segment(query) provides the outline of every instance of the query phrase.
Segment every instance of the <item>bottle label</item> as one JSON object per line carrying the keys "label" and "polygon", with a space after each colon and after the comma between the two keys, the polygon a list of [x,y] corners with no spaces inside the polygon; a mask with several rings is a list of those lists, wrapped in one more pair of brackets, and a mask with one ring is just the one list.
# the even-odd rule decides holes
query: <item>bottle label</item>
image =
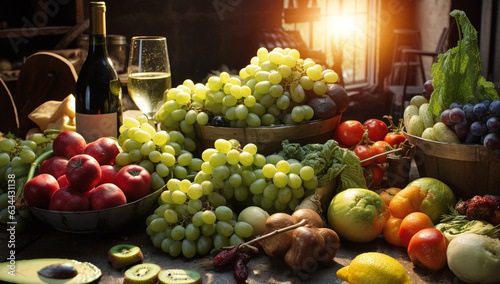
{"label": "bottle label", "polygon": [[88,143],[96,140],[102,137],[117,137],[117,128],[118,122],[117,113],[101,114],[86,114],[76,113],[75,120],[76,118],[76,131],[83,136]]}

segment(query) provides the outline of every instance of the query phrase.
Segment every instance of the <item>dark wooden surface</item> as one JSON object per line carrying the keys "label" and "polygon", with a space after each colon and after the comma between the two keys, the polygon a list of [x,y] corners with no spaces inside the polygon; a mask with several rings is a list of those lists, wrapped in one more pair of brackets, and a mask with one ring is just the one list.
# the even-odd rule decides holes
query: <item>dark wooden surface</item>
{"label": "dark wooden surface", "polygon": [[[187,259],[182,257],[172,258],[159,249],[155,248],[147,235],[143,224],[136,224],[124,231],[108,234],[74,234],[56,231],[42,224],[34,223],[27,232],[16,236],[16,260],[40,258],[69,258],[84,262],[91,262],[102,270],[102,276],[97,283],[123,283],[124,270],[113,270],[107,260],[107,251],[114,245],[123,243],[138,245],[144,253],[144,262],[159,264],[162,269],[178,268],[195,270],[202,274],[205,283],[236,283],[233,277],[232,271],[214,271],[211,256],[206,256]],[[335,264],[331,267],[322,267],[311,273],[295,272],[288,268],[282,259],[272,259],[262,254],[251,259],[249,263],[250,272],[247,283],[343,283],[336,276],[336,271],[349,263],[355,256],[364,252],[381,252],[393,257],[403,264],[413,283],[462,283],[446,266],[442,271],[434,272],[414,266],[408,256],[405,249],[391,246],[380,237],[367,244],[358,244],[342,241],[338,252],[335,258]],[[0,260],[4,262],[8,254],[6,228],[3,224],[0,228]]]}

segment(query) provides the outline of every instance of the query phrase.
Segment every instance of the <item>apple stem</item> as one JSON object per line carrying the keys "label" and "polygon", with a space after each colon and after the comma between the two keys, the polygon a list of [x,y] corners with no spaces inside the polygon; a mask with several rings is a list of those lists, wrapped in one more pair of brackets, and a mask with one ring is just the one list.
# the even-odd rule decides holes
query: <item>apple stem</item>
{"label": "apple stem", "polygon": [[[307,221],[308,220],[304,219],[299,222],[295,224],[276,230],[269,233],[256,238],[242,244],[239,245],[241,246],[248,246],[267,238],[284,232],[292,230],[302,226],[307,225]],[[229,246],[225,247],[220,248],[224,250],[225,250],[233,248],[235,246]]]}

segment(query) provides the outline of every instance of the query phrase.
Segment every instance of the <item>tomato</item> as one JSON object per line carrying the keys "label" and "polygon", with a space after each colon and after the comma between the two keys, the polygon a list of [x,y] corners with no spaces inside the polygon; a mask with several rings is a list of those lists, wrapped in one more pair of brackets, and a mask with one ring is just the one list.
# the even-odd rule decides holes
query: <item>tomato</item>
{"label": "tomato", "polygon": [[120,188],[114,184],[110,183],[104,183],[95,188],[92,192],[89,197],[90,208],[93,210],[100,210],[114,207],[122,205],[127,203],[126,196]]}
{"label": "tomato", "polygon": [[[386,147],[392,148],[391,147],[391,145],[385,141],[378,141],[371,145],[375,156],[376,155],[381,154],[387,152]],[[386,154],[375,159],[375,162],[378,163],[386,163],[387,159],[387,158]]]}
{"label": "tomato", "polygon": [[420,266],[436,271],[441,270],[446,264],[447,260],[447,256],[446,252],[447,248],[447,242],[442,232],[434,228],[428,228],[418,231],[411,239],[408,248],[408,255],[414,264]]}
{"label": "tomato", "polygon": [[368,138],[372,141],[376,141],[383,140],[388,133],[388,128],[386,124],[382,121],[377,119],[369,119],[363,123],[363,126],[367,128],[368,130]]}
{"label": "tomato", "polygon": [[401,223],[403,219],[391,216],[388,220],[387,220],[382,233],[385,240],[389,243],[395,246],[403,247],[403,246],[399,237],[399,231]]}
{"label": "tomato", "polygon": [[[360,160],[361,161],[362,161],[373,156],[374,154],[373,150],[370,148],[366,146],[362,145],[357,145],[353,151],[358,157]],[[365,167],[373,163],[375,161],[373,160],[369,160],[369,161],[362,163],[361,162],[361,166]]]}
{"label": "tomato", "polygon": [[421,212],[413,212],[404,217],[401,223],[399,231],[399,237],[404,247],[408,247],[410,241],[413,236],[418,232],[423,229],[428,228],[433,228],[434,226],[432,220],[425,214]]}
{"label": "tomato", "polygon": [[353,120],[348,120],[339,124],[336,129],[334,135],[338,139],[337,141],[349,147],[355,146],[362,140],[363,136],[365,130],[363,126],[359,121]]}
{"label": "tomato", "polygon": [[65,187],[56,191],[51,197],[50,202],[48,208],[49,210],[62,211],[86,211],[90,209],[88,196],[88,192],[81,192],[74,190],[70,187]]}
{"label": "tomato", "polygon": [[380,197],[383,199],[387,206],[389,206],[392,199],[401,189],[399,188],[393,187],[391,187],[384,190],[379,193]]}
{"label": "tomato", "polygon": [[120,152],[118,144],[114,139],[107,137],[102,137],[93,142],[89,143],[84,149],[84,153],[92,156],[98,161],[100,165],[113,165],[115,162],[115,158]]}
{"label": "tomato", "polygon": [[60,188],[56,178],[49,174],[45,173],[36,176],[30,180],[25,184],[24,191],[24,197],[27,203],[31,206],[37,207],[45,209],[48,208],[51,196]]}
{"label": "tomato", "polygon": [[50,158],[45,160],[40,164],[39,173],[46,173],[50,174],[57,179],[61,176],[65,174],[66,167],[69,160],[65,158],[60,156],[54,156]]}
{"label": "tomato", "polygon": [[151,177],[148,171],[144,168],[138,165],[132,164],[124,167],[118,172],[116,176],[116,180],[115,184],[123,191],[126,197],[128,202],[131,202],[139,199],[149,194],[150,190],[151,181]]}
{"label": "tomato", "polygon": [[391,132],[387,134],[383,140],[388,143],[389,143],[391,147],[395,147],[404,142],[406,139],[403,134],[404,133],[399,133]]}
{"label": "tomato", "polygon": [[89,155],[85,154],[80,154],[74,156],[70,159],[66,168],[66,177],[70,185],[73,190],[81,192],[85,192],[89,191],[95,187],[99,182],[101,178],[102,174],[100,166],[96,159]]}
{"label": "tomato", "polygon": [[377,164],[372,164],[374,165],[370,166],[370,170],[372,179],[375,185],[380,185],[383,179],[384,175],[384,171],[383,167]]}
{"label": "tomato", "polygon": [[409,214],[413,212],[419,211],[420,206],[426,195],[418,186],[409,186],[396,193],[396,194],[391,200],[389,204],[389,208],[392,216],[400,218],[404,218]]}
{"label": "tomato", "polygon": [[69,130],[65,130],[58,134],[54,140],[52,148],[55,156],[61,156],[67,159],[69,159],[75,155],[83,153],[86,146],[86,142],[84,138],[78,133],[74,131]]}
{"label": "tomato", "polygon": [[110,165],[102,165],[101,168],[102,175],[100,180],[98,184],[99,185],[106,183],[115,183],[116,181],[117,170],[112,166]]}

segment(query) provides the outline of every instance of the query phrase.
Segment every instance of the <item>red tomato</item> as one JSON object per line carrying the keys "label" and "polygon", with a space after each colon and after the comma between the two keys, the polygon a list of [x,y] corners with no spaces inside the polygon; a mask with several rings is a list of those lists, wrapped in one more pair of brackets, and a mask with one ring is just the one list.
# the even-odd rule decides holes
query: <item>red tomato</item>
{"label": "red tomato", "polygon": [[423,229],[428,228],[432,228],[434,227],[433,223],[429,217],[425,214],[421,212],[413,212],[404,217],[400,226],[399,235],[401,242],[403,246],[408,247],[411,239],[416,233]]}
{"label": "red tomato", "polygon": [[[387,151],[386,148],[387,147],[391,148],[391,145],[385,141],[378,141],[371,145],[371,149],[373,149],[374,155],[376,155],[384,153]],[[375,159],[375,162],[378,163],[384,163],[387,161],[387,157],[386,154]]]}
{"label": "red tomato", "polygon": [[372,141],[376,141],[383,140],[388,133],[388,128],[386,124],[382,121],[377,119],[369,119],[362,125],[368,129],[368,138]]}
{"label": "red tomato", "polygon": [[66,177],[72,189],[76,191],[82,192],[86,192],[94,188],[99,182],[101,178],[102,174],[100,166],[96,159],[89,155],[85,154],[80,154],[74,156],[70,159],[66,168]]}
{"label": "red tomato", "polygon": [[112,166],[110,165],[102,165],[101,168],[102,175],[100,180],[98,184],[99,185],[106,183],[115,183],[116,181],[117,170]]}
{"label": "red tomato", "polygon": [[373,164],[370,168],[371,173],[373,182],[376,184],[374,185],[380,185],[381,181],[382,182],[384,175],[384,171],[383,167],[377,164]]}
{"label": "red tomato", "polygon": [[363,136],[365,130],[363,126],[359,121],[353,120],[348,120],[339,124],[336,129],[334,135],[338,139],[337,141],[349,147],[355,146],[362,140]]}
{"label": "red tomato", "polygon": [[[353,151],[358,157],[360,160],[361,161],[362,161],[373,156],[374,154],[373,150],[370,148],[366,146],[362,145],[357,145]],[[365,167],[373,163],[375,161],[373,160],[369,160],[369,161],[362,163],[361,162],[361,166]]]}
{"label": "red tomato", "polygon": [[132,164],[124,167],[117,173],[116,178],[116,185],[124,192],[128,202],[132,202],[145,196],[150,193],[151,177],[148,171],[144,168],[138,165]]}
{"label": "red tomato", "polygon": [[402,133],[398,133],[393,132],[389,133],[385,136],[384,141],[388,143],[393,147],[395,147],[401,143],[403,143],[406,139]]}
{"label": "red tomato", "polygon": [[447,247],[447,242],[442,232],[434,228],[428,228],[418,231],[411,239],[408,248],[408,255],[414,264],[420,266],[436,271],[441,270],[446,265],[447,259],[446,251]]}

